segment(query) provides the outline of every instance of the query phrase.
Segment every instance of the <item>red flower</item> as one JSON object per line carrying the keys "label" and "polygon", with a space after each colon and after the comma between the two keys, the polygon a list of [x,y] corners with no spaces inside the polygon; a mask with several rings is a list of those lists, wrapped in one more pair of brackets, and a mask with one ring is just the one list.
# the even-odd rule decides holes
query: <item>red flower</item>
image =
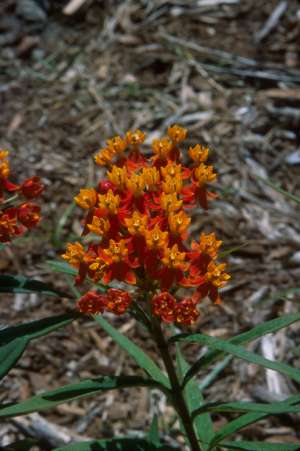
{"label": "red flower", "polygon": [[21,223],[25,226],[30,229],[34,227],[39,223],[40,219],[40,208],[38,205],[31,203],[24,203],[19,207],[18,212],[18,218]]}
{"label": "red flower", "polygon": [[176,300],[169,292],[165,291],[158,294],[153,297],[151,302],[153,314],[161,318],[164,322],[169,323],[174,322],[176,305]]}
{"label": "red flower", "polygon": [[38,176],[35,176],[25,180],[21,186],[21,190],[23,195],[28,199],[30,199],[38,197],[43,192],[44,188]]}
{"label": "red flower", "polygon": [[199,311],[198,311],[196,306],[196,302],[192,299],[187,298],[182,300],[176,305],[175,314],[175,322],[179,324],[191,325],[191,324],[195,323],[199,316]]}
{"label": "red flower", "polygon": [[77,301],[77,307],[80,312],[86,314],[94,314],[103,313],[104,310],[106,306],[107,301],[107,297],[104,295],[99,294],[95,291],[89,291]]}
{"label": "red flower", "polygon": [[124,313],[128,308],[130,305],[132,301],[130,294],[126,291],[120,289],[116,289],[112,288],[107,291],[107,298],[106,309],[111,312],[117,314],[115,315],[120,315]]}

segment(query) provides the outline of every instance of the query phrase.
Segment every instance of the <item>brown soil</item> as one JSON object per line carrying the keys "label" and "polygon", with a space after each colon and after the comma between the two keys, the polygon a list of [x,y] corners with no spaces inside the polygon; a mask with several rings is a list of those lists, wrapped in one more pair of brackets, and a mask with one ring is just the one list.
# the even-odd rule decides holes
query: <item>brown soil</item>
{"label": "brown soil", "polygon": [[[199,213],[195,219],[194,234],[204,229],[215,231],[223,241],[225,250],[247,243],[227,258],[233,279],[223,293],[223,304],[219,307],[203,303],[201,319],[194,329],[218,337],[229,337],[263,321],[298,309],[300,265],[300,239],[299,206],[275,191],[258,177],[268,177],[291,193],[300,195],[300,162],[299,139],[300,107],[300,9],[297,0],[291,0],[272,30],[259,40],[267,21],[277,5],[278,1],[258,2],[254,0],[214,2],[192,2],[167,1],[89,1],[72,16],[63,15],[62,2],[52,0],[45,22],[31,21],[17,13],[16,0],[2,0],[0,7],[1,50],[0,55],[1,147],[10,149],[12,166],[18,177],[22,178],[36,174],[41,176],[46,186],[43,202],[44,221],[36,231],[3,251],[0,260],[2,273],[21,273],[50,282],[58,288],[67,288],[64,276],[51,273],[45,262],[60,256],[66,241],[74,239],[80,230],[80,214],[77,210],[68,216],[61,231],[58,222],[81,187],[93,185],[99,177],[92,158],[96,150],[112,135],[141,127],[151,138],[154,132],[163,133],[170,123],[180,123],[190,130],[187,144],[198,142],[209,145],[212,150],[212,159],[219,173],[217,188],[219,195],[207,214]],[[18,364],[2,382],[1,402],[24,399],[36,393],[84,378],[116,373],[134,374],[136,369],[133,363],[94,323],[78,321],[69,327],[31,344]],[[101,438],[146,431],[155,412],[164,417],[161,428],[170,441],[180,440],[178,423],[172,433],[167,429],[174,413],[156,392],[149,398],[145,389],[113,392],[58,408],[42,416],[59,427],[66,427],[66,435]],[[217,401],[238,400],[268,401],[299,392],[299,387],[282,377],[234,359],[204,391],[207,400]],[[1,324],[8,325],[64,312],[73,307],[69,301],[32,295],[6,295],[2,297]],[[234,437],[261,441],[300,442],[299,418],[291,415],[267,418]],[[299,324],[264,341],[252,344],[249,349],[264,353],[266,348],[278,359],[299,367]],[[114,324],[154,355],[155,350],[144,331],[132,319],[111,318]],[[1,446],[25,435],[28,430],[20,418],[1,424],[0,441]],[[193,346],[185,346],[186,355],[191,358],[200,351]],[[217,428],[232,416],[214,415]],[[30,415],[29,425],[37,421]]]}

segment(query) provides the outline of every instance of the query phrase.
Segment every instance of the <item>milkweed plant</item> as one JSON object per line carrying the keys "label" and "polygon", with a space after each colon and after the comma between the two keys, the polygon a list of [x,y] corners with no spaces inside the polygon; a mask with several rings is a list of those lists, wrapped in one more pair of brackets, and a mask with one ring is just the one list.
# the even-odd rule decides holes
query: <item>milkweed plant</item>
{"label": "milkweed plant", "polygon": [[[269,333],[273,333],[300,320],[300,313],[285,315],[260,324],[252,329],[225,340],[196,332],[202,301],[208,297],[217,309],[221,302],[220,291],[231,279],[219,249],[222,243],[213,231],[207,233],[201,232],[197,239],[192,238],[190,227],[197,211],[205,211],[216,196],[210,187],[217,177],[213,166],[208,163],[210,149],[199,144],[186,148],[183,144],[188,131],[177,124],[168,128],[166,136],[152,141],[150,148],[145,148],[145,134],[138,130],[107,140],[106,145],[95,155],[95,162],[101,169],[102,176],[97,186],[82,188],[73,200],[83,210],[82,235],[77,241],[66,244],[61,261],[53,261],[50,266],[72,278],[72,292],[76,298],[71,312],[62,315],[49,317],[0,330],[0,378],[4,377],[15,364],[31,341],[66,326],[76,319],[87,316],[95,321],[135,362],[140,369],[137,375],[102,376],[92,379],[77,381],[19,402],[0,404],[0,418],[8,418],[53,408],[60,404],[110,390],[143,386],[160,391],[174,409],[185,445],[169,440],[171,431],[163,435],[160,418],[155,416],[148,431],[141,437],[115,437],[69,444],[55,450],[100,450],[140,451],[188,449],[194,451],[240,450],[259,451],[286,451],[299,449],[300,443],[270,443],[242,440],[240,430],[271,415],[300,412],[300,395],[296,394],[282,401],[270,403],[253,403],[244,401],[226,400],[222,402],[206,402],[202,392],[204,386],[216,379],[233,357],[280,372],[300,384],[300,370],[281,362],[272,361],[247,350],[244,345]],[[37,225],[40,219],[40,208],[31,200],[41,195],[43,187],[38,176],[28,179],[20,185],[11,182],[7,151],[0,151],[0,241],[5,244]],[[157,351],[157,359],[151,358],[140,346],[120,332],[105,318],[106,312],[126,318],[131,315],[146,331]],[[20,275],[0,275],[0,292],[38,292],[56,296],[70,296],[43,283]],[[187,363],[181,348],[183,342],[198,343],[202,348],[195,361]],[[39,441],[33,438],[10,445],[10,449],[28,449]],[[227,415],[225,423],[216,430],[214,423],[215,413]],[[207,383],[202,385],[197,378],[200,369]]]}

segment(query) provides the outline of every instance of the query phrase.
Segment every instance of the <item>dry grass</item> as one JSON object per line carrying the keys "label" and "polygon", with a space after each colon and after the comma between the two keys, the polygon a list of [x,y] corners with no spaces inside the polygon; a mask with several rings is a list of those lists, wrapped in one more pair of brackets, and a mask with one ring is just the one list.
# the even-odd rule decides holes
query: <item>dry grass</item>
{"label": "dry grass", "polygon": [[[16,36],[5,41],[0,52],[1,146],[11,149],[14,168],[18,174],[40,174],[46,184],[44,224],[38,233],[1,255],[0,266],[4,272],[24,271],[28,274],[63,285],[65,280],[51,276],[41,264],[62,250],[62,240],[52,238],[59,219],[80,187],[94,183],[98,176],[91,158],[105,139],[116,133],[139,127],[148,133],[149,139],[156,133],[163,133],[169,124],[176,122],[189,128],[189,142],[201,142],[211,146],[213,160],[219,172],[217,188],[219,196],[207,215],[198,211],[193,231],[198,234],[200,229],[215,230],[224,241],[224,249],[248,243],[228,258],[233,280],[223,294],[224,302],[220,308],[204,304],[202,318],[197,329],[215,336],[227,337],[262,321],[298,308],[300,269],[300,228],[298,207],[257,178],[270,177],[292,193],[300,194],[299,124],[300,120],[299,4],[292,0],[271,31],[259,42],[260,33],[278,2],[272,1],[258,7],[256,1],[158,1],[86,2],[79,14],[67,17],[62,14],[58,3],[53,2],[47,22],[39,24],[29,22],[15,15],[15,0],[6,0],[0,7],[2,14],[0,25],[6,32],[12,22]],[[33,344],[17,366],[4,381],[1,400],[24,398],[36,392],[82,377],[134,371],[132,362],[100,332],[100,341],[92,323],[78,324]],[[120,394],[115,393],[61,407],[45,416],[49,421],[67,428],[66,435],[79,434],[92,437],[106,437],[129,431],[133,433],[147,429],[152,412],[163,412],[166,435],[173,415],[166,403],[154,393],[149,400],[143,388],[130,394],[125,390]],[[253,366],[233,361],[204,392],[211,400],[248,399],[267,400],[294,392],[298,388]],[[22,296],[2,299],[2,322],[11,324],[26,319],[64,311],[68,306],[58,300]],[[249,439],[290,441],[300,437],[295,417],[287,415],[266,420],[245,430],[242,435]],[[264,343],[257,343],[252,347],[299,366],[299,326],[295,326]],[[21,419],[1,425],[1,444],[27,430]],[[130,336],[143,341],[150,353],[155,352],[133,320],[128,323],[123,318],[115,323]],[[62,239],[78,233],[79,224],[77,212],[63,229]],[[224,416],[215,418],[220,426],[225,420]],[[176,439],[176,427],[169,440]],[[31,425],[38,420],[30,418]]]}

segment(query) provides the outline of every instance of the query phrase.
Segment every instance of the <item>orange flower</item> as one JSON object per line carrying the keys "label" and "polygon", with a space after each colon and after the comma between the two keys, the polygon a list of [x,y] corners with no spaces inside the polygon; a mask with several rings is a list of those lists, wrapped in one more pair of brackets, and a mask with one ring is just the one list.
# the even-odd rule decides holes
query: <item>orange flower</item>
{"label": "orange flower", "polygon": [[87,188],[85,189],[81,189],[79,194],[78,195],[74,197],[75,202],[82,208],[85,209],[90,209],[94,207],[95,207],[97,200],[97,193],[95,189],[91,188]]}
{"label": "orange flower", "polygon": [[127,218],[125,219],[125,223],[128,230],[131,235],[144,235],[146,228],[148,220],[146,215],[140,214],[139,212],[135,211],[132,216],[133,217]]}
{"label": "orange flower", "polygon": [[197,251],[198,252],[209,255],[212,259],[213,259],[217,258],[218,250],[222,243],[222,241],[216,239],[215,233],[207,234],[206,234],[202,232],[200,236],[199,244],[195,242],[192,243],[192,249]]}
{"label": "orange flower", "polygon": [[67,261],[70,265],[76,268],[78,268],[84,257],[85,252],[84,251],[84,247],[78,242],[74,242],[76,243],[69,243],[68,242],[66,251],[63,255],[62,253],[62,258]]}
{"label": "orange flower", "polygon": [[9,163],[6,159],[9,154],[9,152],[5,150],[0,150],[0,179],[7,179],[9,176],[10,172],[10,168]]}
{"label": "orange flower", "polygon": [[160,201],[160,205],[163,210],[165,210],[166,214],[168,215],[177,211],[182,207],[183,201],[178,199],[178,196],[176,192],[175,193],[167,194],[163,192],[161,195]]}
{"label": "orange flower", "polygon": [[100,166],[103,166],[111,164],[112,161],[115,154],[113,150],[107,148],[103,148],[95,155],[94,159],[96,164]]}
{"label": "orange flower", "polygon": [[231,277],[229,274],[225,273],[224,269],[225,269],[226,265],[225,263],[219,264],[215,264],[214,262],[210,262],[207,269],[206,277],[207,281],[208,281],[214,285],[215,287],[220,288],[224,287],[224,286]]}
{"label": "orange flower", "polygon": [[164,193],[169,194],[177,193],[178,194],[182,191],[183,183],[182,177],[179,175],[173,176],[175,177],[167,176],[165,179],[162,183],[162,189]]}
{"label": "orange flower", "polygon": [[156,250],[163,249],[167,246],[168,240],[168,233],[166,230],[165,232],[160,229],[158,225],[157,226],[156,224],[154,228],[150,230],[146,230],[145,235],[146,240],[146,244],[149,249]]}
{"label": "orange flower", "polygon": [[132,174],[126,181],[126,187],[136,196],[138,196],[142,194],[146,186],[146,182],[145,178],[143,174]]}
{"label": "orange flower", "polygon": [[178,177],[180,180],[182,177],[182,165],[180,164],[176,164],[170,161],[169,161],[167,165],[160,168],[161,173],[164,178],[171,177],[169,178]]}
{"label": "orange flower", "polygon": [[102,236],[110,229],[110,225],[108,220],[100,217],[100,218],[96,216],[93,216],[91,224],[87,224],[87,226],[90,232],[94,233],[97,235]]}
{"label": "orange flower", "polygon": [[190,157],[196,164],[205,163],[205,162],[208,158],[209,150],[208,148],[203,146],[199,144],[198,144],[193,147],[190,147],[188,151]]}
{"label": "orange flower", "polygon": [[202,186],[206,183],[215,181],[217,176],[216,177],[216,173],[213,172],[213,166],[208,166],[202,163],[194,170],[194,177],[196,181],[198,186]]}
{"label": "orange flower", "polygon": [[154,139],[152,142],[152,148],[154,155],[153,159],[155,161],[159,159],[162,160],[166,160],[168,157],[172,149],[172,142],[168,139],[170,138],[164,137],[166,138],[158,139]]}
{"label": "orange flower", "polygon": [[185,270],[187,267],[186,261],[185,263],[186,254],[185,252],[181,252],[178,250],[178,246],[179,245],[175,244],[170,248],[165,249],[164,256],[162,259],[162,263],[169,268],[174,269],[180,269]]}
{"label": "orange flower", "polygon": [[134,132],[128,131],[125,138],[127,143],[131,145],[135,145],[135,146],[143,143],[145,139],[146,135],[142,131],[138,130],[137,130]]}
{"label": "orange flower", "polygon": [[149,189],[156,185],[160,182],[160,175],[158,171],[154,166],[154,168],[150,168],[146,167],[148,168],[143,168],[142,173],[145,183]]}
{"label": "orange flower", "polygon": [[110,238],[109,242],[109,246],[108,248],[103,250],[103,253],[108,264],[109,263],[113,263],[120,262],[128,256],[128,248],[126,240],[123,239],[118,242]]}
{"label": "orange flower", "polygon": [[119,189],[123,190],[125,187],[128,176],[126,167],[124,167],[112,166],[111,171],[107,173],[107,176],[110,181]]}
{"label": "orange flower", "polygon": [[119,136],[115,136],[114,138],[107,140],[106,145],[107,143],[107,148],[111,153],[112,154],[118,154],[122,155],[126,149],[127,148],[127,144],[126,140],[125,140]]}
{"label": "orange flower", "polygon": [[191,218],[187,216],[187,214],[182,210],[177,213],[178,214],[173,214],[169,215],[168,220],[170,230],[174,235],[178,235],[185,236],[188,227],[191,221]]}
{"label": "orange flower", "polygon": [[180,143],[186,138],[187,134],[187,129],[184,128],[178,125],[174,125],[170,127],[169,127],[167,132],[168,134],[168,135],[174,144],[176,144],[176,145]]}
{"label": "orange flower", "polygon": [[100,281],[103,277],[105,273],[105,272],[108,268],[108,264],[101,257],[97,257],[93,258],[87,255],[85,259],[84,258],[85,261],[88,265],[88,272],[93,281],[96,282]]}
{"label": "orange flower", "polygon": [[98,197],[98,203],[99,207],[103,209],[108,211],[108,213],[112,214],[116,214],[118,210],[120,203],[120,196],[116,194],[116,196],[111,189],[105,194],[99,194]]}
{"label": "orange flower", "polygon": [[10,208],[5,210],[5,211],[0,213],[0,242],[8,242],[14,237],[20,234],[22,230],[18,227],[17,222],[17,212],[18,212],[16,208]]}

